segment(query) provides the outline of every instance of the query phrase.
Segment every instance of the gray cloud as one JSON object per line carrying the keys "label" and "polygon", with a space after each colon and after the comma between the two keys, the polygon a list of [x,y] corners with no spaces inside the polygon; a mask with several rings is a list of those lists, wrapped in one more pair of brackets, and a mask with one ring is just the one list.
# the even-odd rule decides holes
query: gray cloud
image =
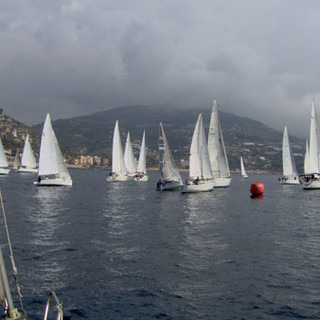
{"label": "gray cloud", "polygon": [[296,0],[271,0],[264,2],[249,0],[212,1],[206,0],[195,1],[169,0],[158,1],[138,0],[126,0],[118,2],[102,0],[19,1],[3,0],[1,4],[0,23],[0,102],[6,113],[28,124],[42,122],[46,113],[50,111],[54,119],[86,114],[121,105],[140,103],[162,104],[167,103],[186,108],[193,107],[210,108],[213,97],[217,98],[220,110],[254,118],[281,130],[286,123],[290,133],[306,136],[312,98],[319,99],[319,45],[317,40],[320,17],[320,3],[315,0],[304,2]]}

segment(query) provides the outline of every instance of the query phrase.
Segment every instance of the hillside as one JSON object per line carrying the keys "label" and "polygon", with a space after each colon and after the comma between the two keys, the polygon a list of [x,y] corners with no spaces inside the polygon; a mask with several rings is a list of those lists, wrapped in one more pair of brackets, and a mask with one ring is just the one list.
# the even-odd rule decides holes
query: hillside
{"label": "hillside", "polygon": [[11,118],[3,113],[2,109],[0,109],[0,125],[1,139],[7,156],[9,161],[13,161],[13,159],[17,150],[22,153],[24,145],[24,140],[27,133],[28,133],[30,137],[30,141],[33,149],[36,154],[38,153],[40,141],[40,133],[36,130],[27,126],[26,125]]}
{"label": "hillside", "polygon": [[[124,144],[127,131],[130,131],[133,144],[136,144],[136,152],[141,141],[143,130],[146,129],[146,138],[148,150],[148,166],[158,166],[157,150],[159,121],[163,123],[166,134],[175,158],[179,163],[181,159],[188,160],[189,147],[194,127],[199,111],[203,112],[203,117],[207,128],[209,123],[211,108],[202,110],[196,109],[182,110],[166,106],[151,106],[137,105],[117,108],[85,116],[54,121],[53,126],[63,151],[73,158],[82,155],[95,155],[111,159],[112,138],[115,121],[119,120],[123,144]],[[231,169],[239,169],[239,155],[243,155],[247,169],[255,170],[259,169],[264,170],[281,171],[281,153],[282,133],[266,126],[261,122],[227,113],[219,112],[220,119],[230,166]],[[301,172],[304,150],[304,141],[290,136],[290,139],[298,168]],[[40,133],[42,123],[33,128]]]}

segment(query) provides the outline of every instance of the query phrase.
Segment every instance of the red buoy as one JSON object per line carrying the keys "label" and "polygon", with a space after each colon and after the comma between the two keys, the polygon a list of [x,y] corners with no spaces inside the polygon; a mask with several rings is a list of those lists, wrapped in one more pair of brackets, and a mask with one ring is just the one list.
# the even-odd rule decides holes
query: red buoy
{"label": "red buoy", "polygon": [[252,195],[256,196],[260,196],[264,194],[264,184],[257,182],[251,185],[250,191],[252,194]]}

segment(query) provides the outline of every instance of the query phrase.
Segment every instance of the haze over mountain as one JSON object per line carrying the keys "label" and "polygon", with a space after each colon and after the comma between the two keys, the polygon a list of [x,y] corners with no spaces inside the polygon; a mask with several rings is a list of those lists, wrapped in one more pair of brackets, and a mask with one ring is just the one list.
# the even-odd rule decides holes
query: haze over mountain
{"label": "haze over mountain", "polygon": [[[119,120],[120,129],[124,146],[127,131],[130,131],[131,139],[138,154],[144,128],[146,131],[146,141],[148,149],[148,165],[157,166],[157,149],[159,129],[159,122],[162,122],[170,145],[177,161],[182,159],[188,160],[189,149],[194,126],[200,110],[194,108],[186,111],[166,105],[158,106],[135,105],[120,107],[84,116],[53,121],[53,126],[61,146],[70,156],[75,157],[82,155],[96,155],[111,158],[112,138],[115,121]],[[272,129],[261,123],[245,117],[239,117],[230,113],[219,112],[219,115],[231,169],[239,168],[239,157],[243,154],[248,169],[261,169],[281,171],[281,154],[282,132]],[[299,154],[296,161],[300,169],[302,165],[302,155],[304,151],[304,141],[300,139],[290,136],[294,151]],[[211,108],[201,110],[207,130],[209,124]],[[42,123],[33,127],[41,132]]]}

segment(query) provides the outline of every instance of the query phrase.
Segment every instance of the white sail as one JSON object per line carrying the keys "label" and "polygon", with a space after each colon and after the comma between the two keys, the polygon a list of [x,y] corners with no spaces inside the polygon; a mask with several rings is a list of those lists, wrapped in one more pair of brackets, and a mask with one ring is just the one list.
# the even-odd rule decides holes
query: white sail
{"label": "white sail", "polygon": [[217,180],[225,180],[226,184],[222,184],[221,186],[229,186],[231,182],[230,172],[227,157],[222,132],[218,116],[217,103],[214,99],[211,115],[209,128],[208,139],[208,149],[210,160],[213,178]]}
{"label": "white sail", "polygon": [[111,182],[116,181],[126,181],[128,177],[125,165],[122,146],[118,120],[116,120],[113,136],[112,155],[112,173],[107,177],[107,181]]}
{"label": "white sail", "polygon": [[17,150],[15,156],[12,168],[14,169],[18,169],[20,166],[20,157],[19,150]]}
{"label": "white sail", "polygon": [[134,180],[137,181],[148,181],[148,177],[146,169],[146,153],[145,136],[145,132],[144,130],[143,134],[140,151],[139,158],[137,165],[137,171],[134,177]]}
{"label": "white sail", "polygon": [[298,174],[295,163],[290,146],[287,128],[285,125],[284,131],[282,145],[282,154],[283,172],[283,176],[287,179],[293,179],[298,176]]}
{"label": "white sail", "polygon": [[305,155],[304,160],[304,174],[308,174],[310,172],[309,165],[309,145],[308,140],[307,138],[306,143]]}
{"label": "white sail", "polygon": [[305,157],[305,165],[304,169],[306,174],[300,176],[300,180],[303,185],[304,189],[320,189],[320,185],[319,160],[319,153],[320,149],[319,144],[319,136],[318,121],[315,106],[314,99],[312,103],[311,114],[310,127],[309,146],[306,147],[306,153],[308,149],[308,153]]}
{"label": "white sail", "polygon": [[315,107],[314,101],[313,99],[311,113],[310,127],[309,148],[309,172],[307,173],[319,173],[319,138],[318,121],[316,112]]}
{"label": "white sail", "polygon": [[139,157],[137,168],[137,172],[140,173],[144,173],[142,174],[146,175],[146,154],[145,137],[145,132],[144,130],[141,145]]}
{"label": "white sail", "polygon": [[43,128],[40,147],[39,167],[38,174],[39,176],[37,185],[72,185],[72,180],[70,176],[69,172],[66,166],[56,137],[52,127],[50,115],[47,114]]}
{"label": "white sail", "polygon": [[202,115],[200,112],[194,131],[193,135],[190,149],[189,166],[189,176],[191,181],[197,178],[212,179],[212,176],[209,156],[207,146],[205,134],[202,117]]}
{"label": "white sail", "polygon": [[186,183],[181,190],[182,193],[199,192],[210,191],[213,189],[214,183],[212,175],[209,156],[207,146],[206,139],[201,112],[195,127],[193,135],[190,149],[189,164],[189,179]]}
{"label": "white sail", "polygon": [[241,155],[240,159],[241,175],[242,178],[247,178],[248,176],[246,172],[244,164],[243,158]]}
{"label": "white sail", "polygon": [[160,123],[159,130],[159,136],[158,145],[160,165],[159,167],[161,178],[156,189],[161,190],[173,190],[178,188],[183,185],[183,181],[174,161],[169,144],[168,144],[162,123]]}
{"label": "white sail", "polygon": [[0,174],[8,174],[10,172],[10,168],[9,168],[6,156],[4,150],[2,142],[0,137]]}
{"label": "white sail", "polygon": [[127,175],[133,176],[136,172],[136,160],[134,156],[133,150],[130,137],[130,132],[128,132],[127,137],[125,148],[124,157],[124,161],[127,173],[129,174]]}
{"label": "white sail", "polygon": [[21,167],[19,171],[29,171],[34,172],[38,171],[36,169],[37,165],[36,162],[31,145],[29,141],[29,135],[27,134],[25,141],[23,152],[21,160]]}

